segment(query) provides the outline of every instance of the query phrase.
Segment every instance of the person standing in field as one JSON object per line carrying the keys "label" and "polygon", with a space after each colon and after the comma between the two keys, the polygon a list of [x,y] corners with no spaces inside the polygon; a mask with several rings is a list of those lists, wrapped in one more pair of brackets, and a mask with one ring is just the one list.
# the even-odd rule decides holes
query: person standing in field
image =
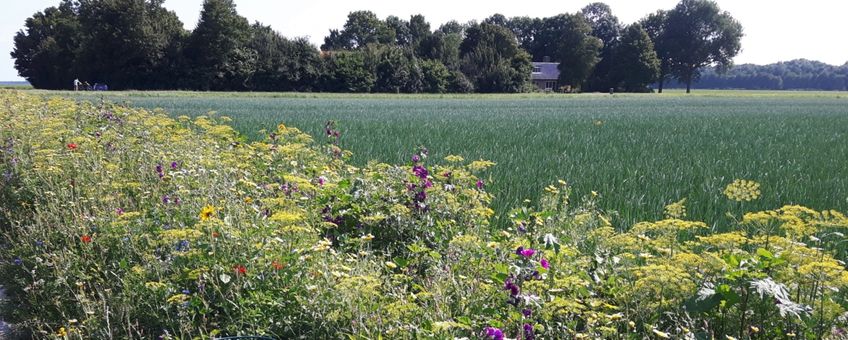
{"label": "person standing in field", "polygon": [[78,79],[74,79],[73,83],[74,89],[74,91],[79,91],[79,88],[81,84],[80,80],[77,78]]}

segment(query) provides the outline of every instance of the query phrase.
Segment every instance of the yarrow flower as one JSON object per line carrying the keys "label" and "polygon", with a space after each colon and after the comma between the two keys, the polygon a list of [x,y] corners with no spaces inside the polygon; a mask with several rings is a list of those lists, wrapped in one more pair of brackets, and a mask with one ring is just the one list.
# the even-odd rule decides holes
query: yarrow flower
{"label": "yarrow flower", "polygon": [[491,327],[486,327],[484,330],[486,338],[494,340],[503,340],[504,338],[504,334],[502,330],[497,328]]}

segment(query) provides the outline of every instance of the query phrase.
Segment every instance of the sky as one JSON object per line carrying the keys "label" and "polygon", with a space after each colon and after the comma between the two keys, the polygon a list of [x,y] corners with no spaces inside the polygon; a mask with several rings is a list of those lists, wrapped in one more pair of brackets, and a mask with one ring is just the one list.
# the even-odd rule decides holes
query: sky
{"label": "sky", "polygon": [[[423,14],[434,29],[443,23],[452,20],[463,22],[483,19],[495,13],[500,13],[508,17],[517,16],[545,17],[562,13],[578,11],[593,0],[571,0],[497,1],[430,0],[424,1],[380,0],[235,0],[238,12],[253,22],[258,21],[271,26],[287,37],[308,37],[313,44],[319,47],[330,28],[342,28],[349,12],[357,10],[370,10],[382,18],[393,15],[406,19],[413,14]],[[843,15],[848,12],[848,0],[717,0],[720,7],[729,12],[743,24],[745,35],[742,40],[742,51],[735,59],[736,64],[747,63],[764,64],[801,58],[817,60],[836,65],[848,63],[848,26]],[[0,0],[4,5],[0,17],[0,81],[22,80],[14,68],[14,62],[9,55],[13,48],[13,35],[22,29],[26,18],[45,8],[58,5],[59,0]],[[671,9],[679,0],[605,0],[615,14],[625,25],[634,22],[657,9]],[[176,12],[188,30],[196,26],[203,0],[167,0],[164,6]]]}

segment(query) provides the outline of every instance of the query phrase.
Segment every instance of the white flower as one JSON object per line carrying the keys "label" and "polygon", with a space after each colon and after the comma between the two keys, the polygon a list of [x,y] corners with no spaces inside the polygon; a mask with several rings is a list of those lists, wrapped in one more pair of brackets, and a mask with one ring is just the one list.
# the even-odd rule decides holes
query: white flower
{"label": "white flower", "polygon": [[556,237],[550,233],[548,233],[544,235],[544,243],[546,247],[556,245],[554,244],[558,244],[558,241]]}

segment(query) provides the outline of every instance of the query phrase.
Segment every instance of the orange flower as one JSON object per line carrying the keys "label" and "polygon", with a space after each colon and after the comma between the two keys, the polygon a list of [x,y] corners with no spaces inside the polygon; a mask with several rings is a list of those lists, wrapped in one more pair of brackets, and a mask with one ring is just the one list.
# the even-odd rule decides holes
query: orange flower
{"label": "orange flower", "polygon": [[80,240],[84,243],[88,243],[92,242],[92,237],[88,235],[82,235],[80,238]]}
{"label": "orange flower", "polygon": [[285,265],[280,263],[276,261],[273,261],[272,263],[272,267],[277,270],[282,270],[285,266]]}

